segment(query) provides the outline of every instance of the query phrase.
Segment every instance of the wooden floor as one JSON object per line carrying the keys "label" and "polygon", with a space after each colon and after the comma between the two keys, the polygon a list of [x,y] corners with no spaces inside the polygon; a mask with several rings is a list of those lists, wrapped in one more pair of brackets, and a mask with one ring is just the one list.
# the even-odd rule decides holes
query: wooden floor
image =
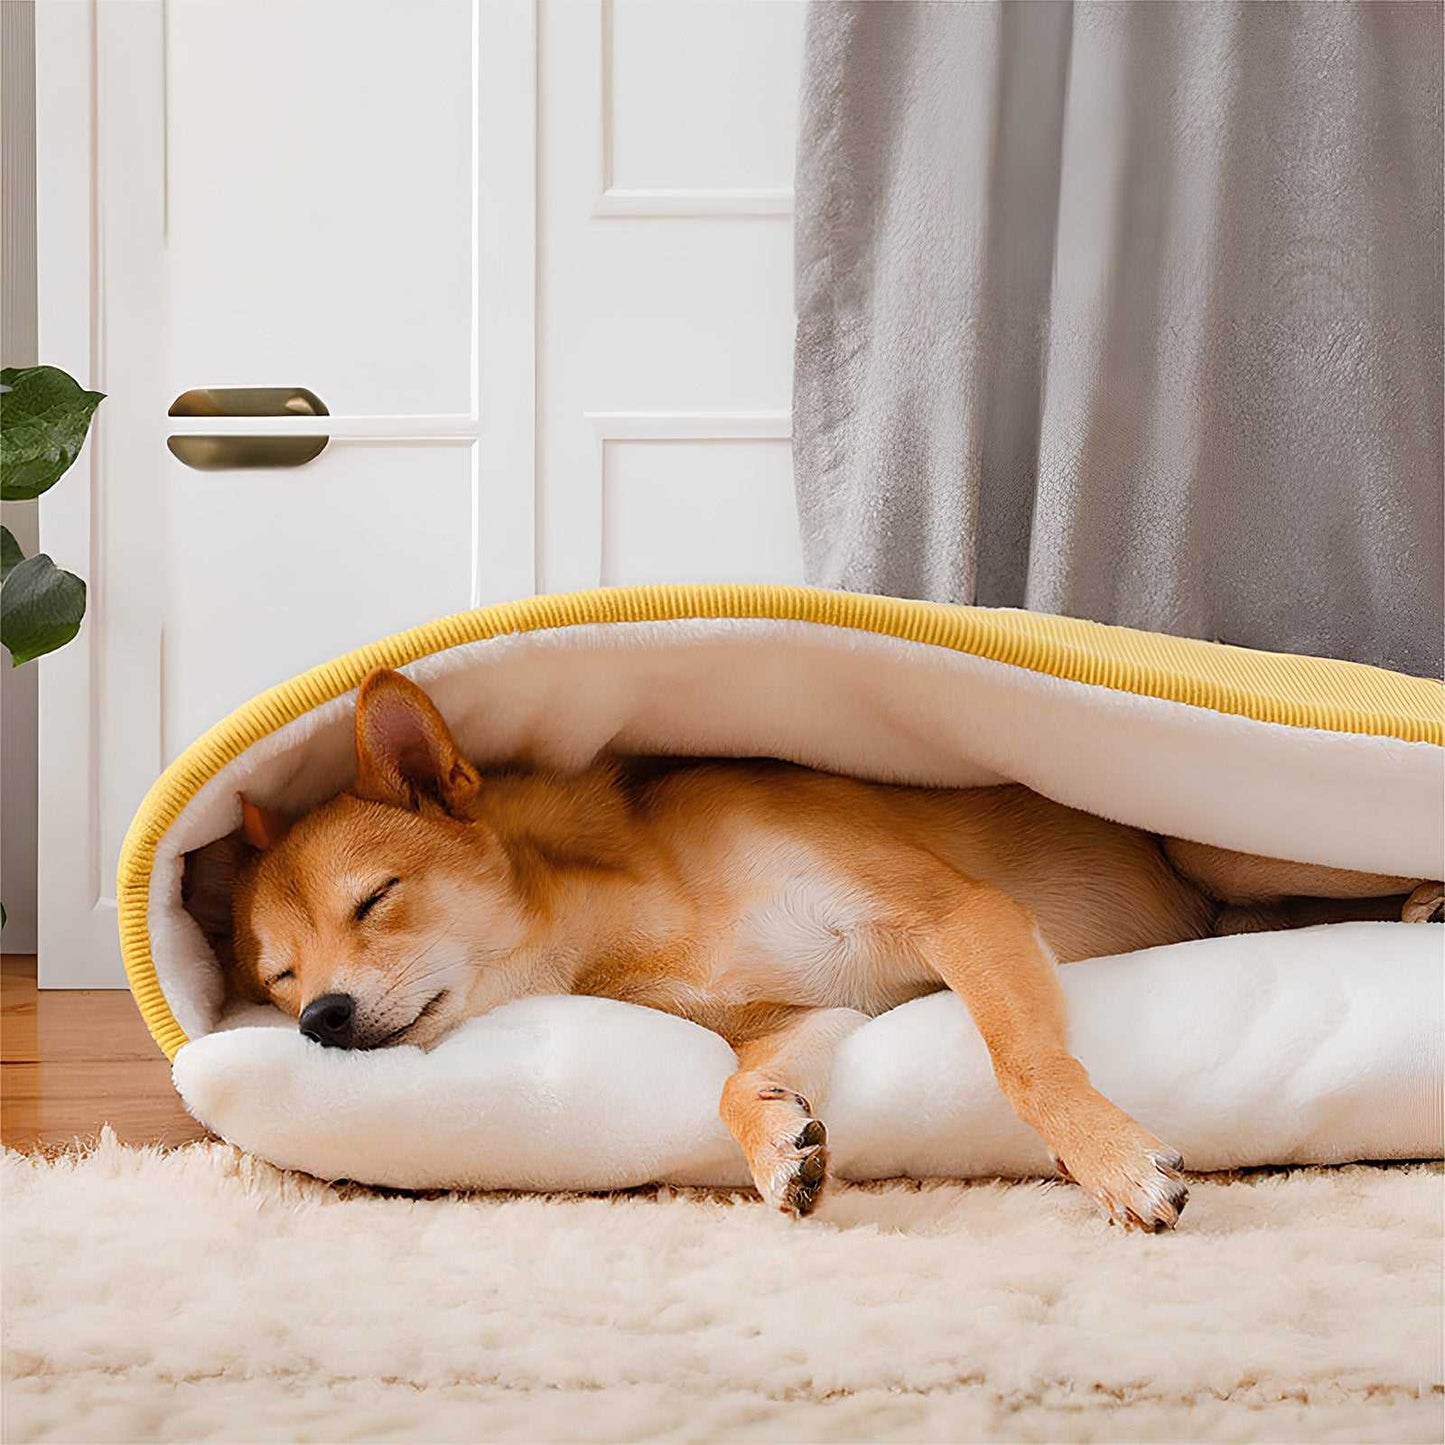
{"label": "wooden floor", "polygon": [[168,1062],[151,1038],[129,993],[122,990],[38,991],[34,957],[7,954],[0,962],[0,1142],[20,1150],[48,1148],[94,1137],[107,1122],[123,1142],[175,1144],[206,1137],[206,1131],[187,1114],[171,1082]]}

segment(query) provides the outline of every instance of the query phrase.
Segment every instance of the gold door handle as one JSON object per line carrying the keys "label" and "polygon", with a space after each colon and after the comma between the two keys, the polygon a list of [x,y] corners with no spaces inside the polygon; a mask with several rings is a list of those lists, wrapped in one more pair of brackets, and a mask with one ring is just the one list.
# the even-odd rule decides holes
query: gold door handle
{"label": "gold door handle", "polygon": [[[184,465],[201,470],[293,467],[303,465],[321,454],[330,439],[324,435],[211,435],[189,433],[169,435],[166,446]],[[186,391],[174,400],[167,414],[174,417],[309,417],[329,415],[327,407],[313,391],[300,387],[244,388],[199,388]]]}

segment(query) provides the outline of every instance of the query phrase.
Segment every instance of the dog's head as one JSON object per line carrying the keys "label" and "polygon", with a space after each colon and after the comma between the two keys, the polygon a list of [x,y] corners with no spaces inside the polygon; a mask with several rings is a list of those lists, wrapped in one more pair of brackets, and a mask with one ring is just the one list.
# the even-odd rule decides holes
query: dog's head
{"label": "dog's head", "polygon": [[469,1014],[468,995],[477,963],[515,948],[522,929],[505,856],[481,818],[482,777],[460,751],[439,712],[419,687],[393,671],[372,673],[359,689],[355,725],[357,776],[353,788],[294,822],[244,800],[240,844],[249,858],[236,872],[232,912],[234,948],[229,963],[234,988],[244,996],[274,1003],[299,1021],[302,1032],[331,1047],[367,1049],[402,1043],[429,1046]]}

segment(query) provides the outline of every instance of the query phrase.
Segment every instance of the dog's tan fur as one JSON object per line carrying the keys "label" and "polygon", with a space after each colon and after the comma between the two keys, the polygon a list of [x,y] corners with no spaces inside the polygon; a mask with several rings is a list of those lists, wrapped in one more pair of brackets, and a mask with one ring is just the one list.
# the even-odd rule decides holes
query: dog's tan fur
{"label": "dog's tan fur", "polygon": [[[298,1015],[312,999],[338,993],[355,999],[355,1047],[433,1043],[462,1020],[519,997],[556,991],[598,994],[683,1015],[725,1036],[739,1054],[720,1106],[765,1198],[788,1213],[808,1213],[827,1178],[826,1130],[814,1114],[837,1042],[866,1017],[947,986],[966,1000],[1009,1102],[1115,1221],[1142,1228],[1172,1227],[1186,1198],[1179,1156],[1097,1092],[1067,1046],[1065,1011],[1054,964],[1206,936],[1219,926],[1281,926],[1285,895],[1380,899],[1396,918],[1416,881],[1271,862],[1150,835],[1057,805],[1017,785],[956,791],[885,786],[771,762],[602,763],[574,776],[507,771],[482,779],[424,693],[396,672],[377,671],[359,689],[356,720],[357,776],[353,788],[293,824],[248,803],[242,836],[192,856],[187,903],[215,942],[236,990]],[[235,884],[232,911],[205,900],[219,883]]]}

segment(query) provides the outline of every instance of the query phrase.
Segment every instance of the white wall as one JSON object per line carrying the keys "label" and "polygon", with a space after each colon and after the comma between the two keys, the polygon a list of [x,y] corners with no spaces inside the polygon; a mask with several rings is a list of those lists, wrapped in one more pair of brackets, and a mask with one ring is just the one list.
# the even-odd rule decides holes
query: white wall
{"label": "white wall", "polygon": [[[0,262],[3,292],[0,303],[0,362],[7,366],[36,363],[35,245],[34,36],[32,0],[0,0],[0,101],[3,105],[3,253]],[[34,952],[36,944],[36,819],[37,663],[16,670],[0,659],[0,894],[9,918],[0,937],[0,952]],[[37,505],[0,504],[0,515],[28,556],[37,548]]]}

